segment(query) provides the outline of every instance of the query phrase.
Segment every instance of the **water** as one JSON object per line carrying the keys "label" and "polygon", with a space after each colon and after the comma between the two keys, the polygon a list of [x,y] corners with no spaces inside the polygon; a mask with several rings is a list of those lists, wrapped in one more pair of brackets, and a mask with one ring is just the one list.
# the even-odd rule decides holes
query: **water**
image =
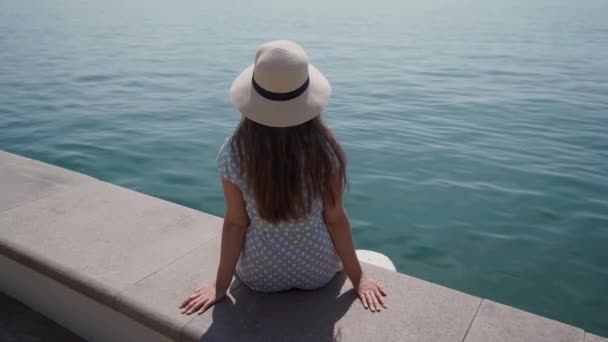
{"label": "water", "polygon": [[608,43],[608,1],[506,0],[374,0],[356,4],[352,1],[244,1],[238,5],[201,1],[160,2],[150,1],[0,1],[0,148],[82,172],[121,185],[221,216],[223,201],[214,159],[218,149],[239,118],[229,102],[228,90],[235,75],[252,61],[256,46],[267,40],[286,37],[300,42],[333,84],[333,97],[324,117],[347,149],[352,187],[346,199],[358,247],[379,251],[392,258],[400,271],[608,335]]}

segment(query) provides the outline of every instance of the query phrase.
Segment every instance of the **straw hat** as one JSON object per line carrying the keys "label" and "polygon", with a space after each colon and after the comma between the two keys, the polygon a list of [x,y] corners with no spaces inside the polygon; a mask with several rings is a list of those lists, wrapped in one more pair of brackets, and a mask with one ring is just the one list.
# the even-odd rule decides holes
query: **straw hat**
{"label": "straw hat", "polygon": [[258,48],[254,64],[245,69],[234,81],[231,88],[231,95],[233,103],[244,116],[262,125],[274,127],[283,127],[296,126],[312,119],[320,114],[327,104],[331,92],[331,88],[328,81],[319,70],[309,63],[307,54],[300,45],[288,40],[279,40],[265,43]]}

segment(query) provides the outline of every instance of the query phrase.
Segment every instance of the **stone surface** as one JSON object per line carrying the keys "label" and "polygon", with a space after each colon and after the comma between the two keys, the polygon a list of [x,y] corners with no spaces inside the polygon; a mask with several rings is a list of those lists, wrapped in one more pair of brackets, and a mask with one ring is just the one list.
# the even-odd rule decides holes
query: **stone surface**
{"label": "stone surface", "polygon": [[464,342],[485,342],[489,341],[502,342],[527,342],[531,341],[538,342],[583,342],[584,332],[580,329],[517,309],[488,300],[484,300]]}
{"label": "stone surface", "polygon": [[[352,307],[357,304],[354,292],[343,292],[345,278],[339,275],[327,286],[321,289],[313,291],[291,291],[269,294],[254,292],[243,286],[238,287],[233,294],[202,315],[195,317],[184,329],[181,341],[334,341],[334,332],[336,324],[345,314]],[[369,325],[375,324],[370,321]]]}
{"label": "stone surface", "polygon": [[11,209],[46,196],[62,189],[54,183],[24,175],[12,168],[0,166],[0,188],[2,192],[2,196],[0,196],[0,212]]}
{"label": "stone surface", "polygon": [[237,287],[232,299],[223,301],[209,312],[195,318],[184,328],[182,341],[222,341],[226,340],[263,341],[376,341],[424,342],[461,341],[480,303],[481,299],[404,275],[365,264],[367,272],[382,282],[390,296],[386,297],[388,308],[379,313],[372,313],[363,309],[354,292],[349,281],[343,275],[339,275],[327,286],[317,291],[290,291],[272,294],[257,293],[244,286]]}
{"label": "stone surface", "polygon": [[99,181],[93,181],[62,193],[36,201],[24,206],[0,213],[0,252],[12,253],[12,257],[28,263],[43,272],[70,282],[76,280],[69,285],[108,303],[117,293],[182,256],[211,238],[218,235],[221,222],[219,218]]}
{"label": "stone surface", "polygon": [[0,316],[3,320],[0,324],[0,341],[6,342],[45,341],[80,342],[84,340],[66,329],[8,296],[0,293]]}
{"label": "stone surface", "polygon": [[31,178],[39,179],[59,185],[67,185],[71,186],[93,181],[97,181],[95,179],[89,176],[75,172],[59,167],[6,152],[0,150],[0,168],[4,167]]}
{"label": "stone surface", "polygon": [[585,342],[608,342],[608,338],[602,337],[595,335],[587,333],[585,335]]}
{"label": "stone surface", "polygon": [[0,151],[0,187],[2,194],[0,197],[0,212],[14,208],[59,192],[64,191],[70,187],[88,182],[94,181],[93,178],[44,163],[21,157],[4,151]]}
{"label": "stone surface", "polygon": [[[220,245],[218,239],[214,239],[194,250],[178,260],[132,286],[120,295],[117,304],[117,309],[124,312],[159,331],[172,339],[179,340],[182,327],[195,316],[180,314],[179,304],[204,282],[212,281],[215,277],[219,261]],[[238,282],[234,282],[233,286],[238,286]]]}

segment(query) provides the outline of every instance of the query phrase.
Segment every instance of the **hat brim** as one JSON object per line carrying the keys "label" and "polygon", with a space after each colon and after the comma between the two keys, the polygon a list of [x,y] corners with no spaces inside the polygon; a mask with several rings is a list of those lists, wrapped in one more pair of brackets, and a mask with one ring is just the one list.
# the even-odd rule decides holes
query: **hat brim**
{"label": "hat brim", "polygon": [[273,127],[285,127],[296,126],[312,119],[320,114],[327,105],[331,91],[331,87],[325,76],[315,67],[309,64],[309,76],[310,82],[306,91],[299,96],[291,100],[285,101],[275,101],[264,98],[253,88],[252,81],[254,66],[253,64],[240,73],[233,83],[230,91],[233,104],[246,117],[262,125]]}

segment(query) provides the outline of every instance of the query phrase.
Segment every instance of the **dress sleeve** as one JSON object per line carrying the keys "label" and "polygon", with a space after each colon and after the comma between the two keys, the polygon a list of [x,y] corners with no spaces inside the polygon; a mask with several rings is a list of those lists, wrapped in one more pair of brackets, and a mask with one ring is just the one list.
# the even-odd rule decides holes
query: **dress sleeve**
{"label": "dress sleeve", "polygon": [[235,184],[239,184],[240,175],[240,170],[237,162],[234,148],[233,143],[231,138],[228,138],[225,143],[221,147],[216,159],[219,173],[221,177]]}

